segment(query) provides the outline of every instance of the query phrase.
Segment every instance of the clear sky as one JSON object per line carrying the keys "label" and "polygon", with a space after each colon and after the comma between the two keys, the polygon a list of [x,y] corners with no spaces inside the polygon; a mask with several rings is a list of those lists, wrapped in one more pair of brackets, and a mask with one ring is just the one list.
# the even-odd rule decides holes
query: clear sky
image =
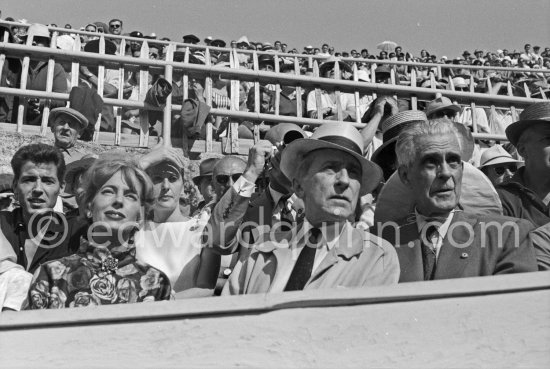
{"label": "clear sky", "polygon": [[90,22],[99,21],[107,22],[114,17],[124,20],[124,32],[139,30],[146,34],[154,32],[160,37],[166,36],[180,42],[182,35],[192,33],[202,39],[211,36],[229,41],[246,34],[251,41],[271,41],[280,40],[300,50],[307,45],[319,46],[325,41],[341,51],[366,48],[372,53],[376,51],[376,45],[385,40],[392,40],[403,46],[404,50],[418,55],[423,48],[438,56],[456,57],[466,49],[472,51],[476,48],[491,50],[502,48],[521,50],[526,42],[544,47],[550,47],[550,0],[306,0],[87,0],[1,0],[2,17],[26,18],[31,22],[64,24],[69,23],[78,28]]}

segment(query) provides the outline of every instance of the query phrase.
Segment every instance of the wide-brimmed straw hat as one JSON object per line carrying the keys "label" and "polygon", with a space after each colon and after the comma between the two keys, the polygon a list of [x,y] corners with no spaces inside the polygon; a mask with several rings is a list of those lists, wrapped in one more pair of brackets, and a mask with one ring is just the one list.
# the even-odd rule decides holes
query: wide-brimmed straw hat
{"label": "wide-brimmed straw hat", "polygon": [[528,106],[520,115],[519,120],[509,125],[505,131],[507,137],[514,146],[516,146],[520,137],[524,130],[536,124],[546,123],[546,124],[550,123],[550,101],[548,102],[538,102]]}
{"label": "wide-brimmed straw hat", "polygon": [[381,129],[383,136],[383,143],[372,155],[371,160],[381,166],[385,164],[389,160],[391,160],[391,156],[395,156],[395,145],[399,135],[404,128],[416,122],[422,121],[426,122],[427,120],[426,114],[422,111],[416,110],[406,110],[396,114],[383,121]]}
{"label": "wide-brimmed straw hat", "polygon": [[314,151],[322,149],[333,149],[342,151],[356,158],[362,168],[361,189],[359,194],[363,195],[371,192],[378,186],[382,179],[382,170],[378,165],[366,159],[363,155],[363,148],[364,144],[362,136],[357,129],[347,123],[329,123],[322,125],[314,132],[310,138],[306,138],[294,140],[283,150],[280,165],[281,170],[286,177],[292,180],[299,175],[298,170],[302,161],[306,155]]}
{"label": "wide-brimmed straw hat", "polygon": [[492,165],[508,163],[514,163],[518,164],[523,162],[513,158],[501,145],[495,145],[492,147],[487,149],[482,153],[480,161],[480,168]]}
{"label": "wide-brimmed straw hat", "polygon": [[33,39],[36,37],[41,37],[50,39],[51,38],[49,30],[47,26],[42,24],[35,23],[30,25],[27,30],[27,34],[22,36],[21,37],[26,40],[29,37],[33,37]]}
{"label": "wide-brimmed straw hat", "polygon": [[319,72],[320,76],[323,76],[326,72],[328,70],[334,68],[335,63],[338,62],[340,69],[340,71],[346,71],[350,73],[352,72],[350,65],[336,57],[330,57],[323,63],[319,66]]}
{"label": "wide-brimmed straw hat", "polygon": [[213,170],[215,166],[220,159],[216,158],[209,158],[202,161],[199,166],[199,175],[192,178],[192,179],[196,186],[199,186],[202,179],[206,177],[212,177]]}
{"label": "wide-brimmed straw hat", "polygon": [[441,96],[429,102],[426,109],[426,115],[429,119],[430,116],[436,112],[443,110],[452,110],[458,113],[461,111],[461,107],[455,104],[448,98],[444,96]]}

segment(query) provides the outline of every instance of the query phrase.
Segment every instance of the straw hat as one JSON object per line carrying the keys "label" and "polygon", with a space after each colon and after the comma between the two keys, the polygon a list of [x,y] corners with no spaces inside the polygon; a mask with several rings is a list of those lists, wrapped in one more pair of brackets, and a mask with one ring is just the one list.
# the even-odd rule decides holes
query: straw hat
{"label": "straw hat", "polygon": [[406,110],[396,114],[383,121],[381,129],[383,136],[383,143],[373,154],[371,158],[372,161],[383,167],[391,164],[392,161],[395,161],[395,147],[399,134],[408,126],[416,122],[423,121],[427,121],[426,115],[423,111],[415,110]]}
{"label": "straw hat", "polygon": [[426,115],[428,119],[435,113],[442,110],[452,110],[458,113],[461,111],[461,107],[459,105],[453,104],[451,100],[445,96],[441,96],[429,102],[426,109]]}
{"label": "straw hat", "polygon": [[481,156],[480,163],[480,169],[487,166],[506,163],[522,163],[522,161],[516,160],[500,145],[494,145],[494,146],[485,150]]}
{"label": "straw hat", "polygon": [[268,130],[265,135],[264,139],[270,141],[274,145],[275,145],[281,142],[288,144],[296,139],[303,138],[307,137],[306,133],[298,125],[291,123],[279,123]]}
{"label": "straw hat", "polygon": [[42,24],[41,24],[36,23],[29,26],[26,35],[25,35],[21,37],[27,39],[25,38],[32,37],[33,39],[36,37],[41,37],[50,39],[51,38],[49,30],[47,26]]}
{"label": "straw hat", "polygon": [[525,129],[536,124],[545,123],[550,123],[550,102],[539,102],[528,106],[520,115],[519,120],[509,125],[505,131],[507,137],[514,146],[516,146],[521,135]]}
{"label": "straw hat", "polygon": [[456,77],[452,79],[454,87],[465,88],[469,86],[469,80],[468,82],[462,77]]}
{"label": "straw hat", "polygon": [[247,44],[245,45],[250,46],[250,43],[247,37],[248,36],[243,36],[241,37],[237,40],[236,45],[238,45],[242,43]]}
{"label": "straw hat", "polygon": [[298,177],[297,170],[306,155],[313,151],[323,149],[334,149],[342,151],[356,158],[362,167],[361,190],[361,196],[371,192],[378,186],[382,179],[382,170],[378,165],[366,159],[363,155],[363,148],[364,144],[362,136],[356,128],[349,124],[345,123],[329,123],[321,125],[312,135],[311,138],[306,138],[294,140],[283,150],[280,165],[281,170],[285,176],[291,180]]}

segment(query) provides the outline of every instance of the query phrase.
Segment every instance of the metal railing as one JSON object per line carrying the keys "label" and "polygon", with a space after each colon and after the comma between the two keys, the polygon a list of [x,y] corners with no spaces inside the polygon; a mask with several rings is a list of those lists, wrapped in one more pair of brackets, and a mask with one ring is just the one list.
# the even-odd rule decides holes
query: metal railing
{"label": "metal railing", "polygon": [[[19,88],[0,87],[0,95],[22,96],[18,108],[16,132],[23,132],[27,98],[45,99],[40,130],[41,135],[46,135],[51,100],[68,100],[68,93],[52,92],[54,64],[59,63],[71,68],[69,88],[80,84],[80,66],[97,66],[97,93],[104,98],[105,104],[114,108],[115,126],[112,145],[121,145],[123,135],[121,129],[123,108],[140,109],[141,128],[137,145],[148,146],[149,140],[148,111],[163,110],[162,131],[165,145],[171,145],[171,129],[172,111],[181,111],[181,105],[172,104],[170,97],[163,107],[152,106],[144,102],[149,87],[148,80],[149,74],[161,75],[172,83],[174,70],[181,74],[183,101],[189,97],[189,88],[192,80],[204,81],[204,98],[207,105],[213,106],[213,82],[218,79],[230,80],[227,91],[230,102],[228,109],[213,107],[210,114],[229,119],[227,139],[228,152],[237,152],[239,147],[238,120],[249,120],[253,122],[290,122],[302,125],[318,125],[326,122],[321,112],[321,94],[323,90],[334,91],[338,102],[341,94],[351,93],[353,97],[355,114],[353,125],[359,128],[366,126],[361,121],[360,106],[380,95],[389,95],[398,98],[410,99],[411,109],[417,109],[419,101],[429,101],[441,95],[447,96],[456,103],[471,108],[474,138],[481,139],[507,140],[502,134],[482,133],[478,130],[476,107],[487,107],[493,112],[500,110],[510,114],[513,120],[517,119],[519,109],[539,100],[531,97],[527,85],[525,97],[514,96],[510,80],[506,84],[506,95],[497,95],[498,91],[493,91],[490,78],[486,80],[488,93],[478,93],[474,91],[474,76],[470,75],[469,92],[455,91],[451,78],[446,89],[436,89],[436,80],[442,76],[442,69],[491,70],[531,73],[535,70],[527,69],[445,64],[421,63],[351,58],[344,58],[352,67],[351,80],[340,79],[341,73],[339,63],[335,63],[335,79],[321,78],[318,69],[327,56],[265,52],[228,48],[222,48],[94,33],[50,27],[51,35],[50,47],[32,47],[32,38],[28,37],[25,44],[8,43],[8,34],[0,35],[0,72],[8,58],[19,58],[22,66]],[[298,97],[307,89],[314,91],[318,119],[302,117],[302,99],[296,98],[296,116],[280,115],[279,106],[282,86],[294,88]],[[31,59],[47,61],[47,81],[45,92],[26,89]],[[359,81],[359,64],[369,64],[371,81],[376,81],[376,67],[382,64],[391,66],[388,83],[378,83]],[[246,83],[254,87],[254,111],[239,111],[239,88],[241,83]],[[128,72],[139,72],[138,100],[124,100],[125,77]],[[270,85],[274,93],[273,111],[269,113],[260,113],[260,85]],[[110,69],[118,72],[117,97],[103,97],[103,88],[105,84],[105,71]],[[63,33],[75,34],[73,50],[61,50],[56,48],[57,37]],[[428,68],[433,71],[429,74],[430,88],[417,87],[416,71],[414,67]],[[99,38],[99,53],[83,52],[80,36]],[[410,86],[401,85],[397,79],[395,67],[401,65],[410,67]],[[258,58],[266,54],[274,59],[274,72],[259,70]],[[149,59],[149,49],[151,44],[164,46],[164,60]],[[204,142],[204,151],[212,151],[213,139],[213,126],[209,121],[206,125],[206,136]],[[141,44],[139,58],[125,55],[126,43],[137,42]],[[117,55],[105,55],[105,40],[119,41]],[[205,64],[191,64],[190,60],[192,53],[198,50],[204,51]],[[212,65],[211,53],[223,53],[229,65]],[[173,61],[176,48],[186,50],[183,62]],[[293,66],[291,73],[280,73],[279,60]],[[93,141],[98,142],[101,119],[95,125]],[[336,120],[342,120],[344,108],[337,103]],[[300,69],[304,64],[312,70],[311,75],[302,75]],[[242,68],[243,55],[247,56],[251,69]],[[536,73],[550,76],[550,69],[535,69]],[[254,140],[259,139],[259,126],[254,124]],[[188,149],[187,137],[181,137],[183,148]],[[1,21],[0,25],[11,26],[19,23]],[[545,92],[540,89],[541,98],[546,99]]]}

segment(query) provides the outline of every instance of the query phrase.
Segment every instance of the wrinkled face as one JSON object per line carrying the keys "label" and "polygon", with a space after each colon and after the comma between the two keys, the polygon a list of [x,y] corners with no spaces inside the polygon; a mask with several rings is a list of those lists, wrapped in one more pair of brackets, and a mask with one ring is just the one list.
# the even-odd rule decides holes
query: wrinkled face
{"label": "wrinkled face", "polygon": [[15,191],[15,197],[19,202],[25,216],[27,217],[47,209],[53,209],[55,205],[61,188],[61,184],[57,175],[57,166],[53,163],[42,163],[36,164],[30,161],[28,161],[22,166],[20,176],[14,185]]}
{"label": "wrinkled face", "polygon": [[[520,154],[525,160],[526,171],[533,173],[538,176],[548,176],[550,173],[550,125],[542,123],[532,126],[523,132],[521,139],[522,144],[518,145],[518,150]],[[522,136],[527,135],[527,137]]]}
{"label": "wrinkled face", "polygon": [[243,173],[246,167],[246,163],[239,158],[233,157],[224,157],[215,165],[213,172],[213,185],[218,201],[223,195]]}
{"label": "wrinkled face", "polygon": [[120,35],[122,32],[122,24],[118,21],[114,21],[109,24],[109,29],[112,34],[116,35]]}
{"label": "wrinkled face", "polygon": [[406,186],[410,188],[418,211],[425,216],[445,215],[456,207],[460,198],[462,181],[463,167],[458,139],[452,134],[443,134],[426,137],[419,137],[415,138],[416,157],[411,167],[399,167],[399,174]]}
{"label": "wrinkled face", "polygon": [[178,205],[180,196],[184,187],[183,179],[177,167],[176,167],[170,162],[165,161],[148,169],[147,172],[153,183],[154,195],[156,202],[153,208],[154,211],[161,210],[169,210],[173,211]]}
{"label": "wrinkled face", "polygon": [[109,229],[114,232],[118,232],[133,227],[140,218],[141,204],[140,194],[142,193],[142,185],[138,182],[134,185],[129,185],[120,171],[114,174],[100,189],[88,206],[92,214],[92,221],[97,224],[99,228]]}
{"label": "wrinkled face", "polygon": [[315,156],[308,166],[299,174],[300,178],[293,180],[293,186],[296,194],[304,201],[306,217],[314,226],[324,222],[340,222],[353,217],[360,193],[362,170],[360,163],[351,155],[342,151],[333,149],[321,149],[309,154]]}
{"label": "wrinkled face", "polygon": [[54,135],[55,143],[56,146],[67,149],[74,146],[81,133],[81,127],[78,121],[74,118],[65,114],[60,114],[55,119],[51,129]]}

